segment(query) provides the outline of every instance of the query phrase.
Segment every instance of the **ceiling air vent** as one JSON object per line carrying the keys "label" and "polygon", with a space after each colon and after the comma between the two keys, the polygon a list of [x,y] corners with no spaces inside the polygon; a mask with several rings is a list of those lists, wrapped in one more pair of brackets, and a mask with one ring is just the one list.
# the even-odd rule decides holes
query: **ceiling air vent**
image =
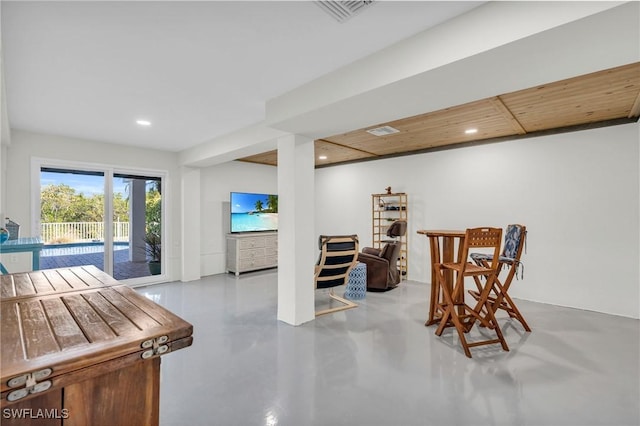
{"label": "ceiling air vent", "polygon": [[340,23],[344,22],[359,13],[368,6],[375,2],[372,0],[366,1],[314,1],[315,4]]}
{"label": "ceiling air vent", "polygon": [[381,127],[376,128],[368,130],[365,131],[369,133],[376,136],[384,136],[400,132],[399,130],[394,128],[390,126],[383,126]]}

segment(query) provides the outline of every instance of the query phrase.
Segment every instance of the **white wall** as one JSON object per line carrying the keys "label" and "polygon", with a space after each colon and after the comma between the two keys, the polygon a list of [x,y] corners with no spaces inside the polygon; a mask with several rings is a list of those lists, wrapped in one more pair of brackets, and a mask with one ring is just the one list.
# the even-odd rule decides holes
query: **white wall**
{"label": "white wall", "polygon": [[[358,233],[362,246],[371,244],[370,194],[382,192],[386,186],[409,193],[409,278],[421,282],[429,282],[427,238],[416,234],[417,229],[460,228],[488,225],[501,226],[516,222],[527,225],[529,232],[524,281],[515,281],[511,293],[519,298],[639,318],[640,199],[639,144],[640,128],[636,123],[611,127],[341,166],[316,170],[315,234]],[[180,181],[175,154],[60,137],[15,131],[7,153],[6,175],[8,179],[5,213],[22,224],[26,236],[30,233],[30,162],[32,156],[133,167],[168,170],[172,200],[169,241],[180,241]],[[230,162],[204,169],[201,173],[201,275],[225,272],[225,236],[228,231],[229,191],[277,193],[277,168],[239,162]],[[170,242],[173,274],[179,273],[179,250]]]}
{"label": "white wall", "polygon": [[226,272],[226,234],[230,232],[229,217],[230,212],[229,199],[230,191],[276,194],[278,189],[277,178],[277,167],[235,161],[202,169],[201,176],[201,274],[203,276]]}
{"label": "white wall", "polygon": [[11,142],[7,150],[6,174],[7,180],[5,214],[21,225],[21,235],[25,236],[32,235],[31,224],[31,161],[32,157],[99,164],[116,167],[167,171],[167,184],[163,192],[169,200],[169,209],[168,213],[169,223],[166,236],[168,242],[166,252],[167,259],[171,262],[169,279],[179,279],[180,265],[180,174],[177,164],[177,154],[173,153],[77,139],[12,130]]}
{"label": "white wall", "polygon": [[529,300],[639,318],[639,231],[639,125],[635,123],[625,125],[424,154],[320,169],[316,173],[316,233],[358,233],[362,246],[371,245],[370,193],[381,193],[389,184],[395,192],[408,192],[409,202],[409,278],[421,282],[430,282],[428,243],[426,237],[416,234],[417,229],[463,229],[476,226],[505,226],[510,223],[524,223],[529,230],[523,281],[516,281],[512,288],[512,296]]}
{"label": "white wall", "polygon": [[3,66],[4,68],[4,62],[1,43],[0,40],[0,223],[4,226],[4,207],[6,203],[5,195],[6,189],[6,153],[7,147],[10,143],[10,130],[6,99],[4,75]]}

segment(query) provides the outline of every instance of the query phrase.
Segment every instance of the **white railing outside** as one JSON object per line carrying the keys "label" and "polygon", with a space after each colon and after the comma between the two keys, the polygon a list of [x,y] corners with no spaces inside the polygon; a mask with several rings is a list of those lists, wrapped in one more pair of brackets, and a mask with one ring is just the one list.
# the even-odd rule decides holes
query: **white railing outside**
{"label": "white railing outside", "polygon": [[[41,223],[41,237],[45,244],[100,241],[104,241],[104,222],[67,222],[65,223]],[[114,241],[129,241],[129,222],[113,222],[114,237]]]}

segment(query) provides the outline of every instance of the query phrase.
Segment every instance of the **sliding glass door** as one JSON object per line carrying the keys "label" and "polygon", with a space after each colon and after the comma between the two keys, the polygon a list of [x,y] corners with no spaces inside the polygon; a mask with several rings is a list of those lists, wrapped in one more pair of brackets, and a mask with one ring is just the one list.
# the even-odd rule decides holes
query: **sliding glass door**
{"label": "sliding glass door", "polygon": [[[113,224],[113,276],[119,280],[158,275],[162,274],[162,182],[160,178],[133,174],[115,173],[113,179],[113,193],[114,206],[123,203],[124,215],[114,215]],[[124,187],[126,196],[119,189]]]}
{"label": "sliding glass door", "polygon": [[105,181],[104,172],[42,167],[40,174],[40,235],[45,245],[41,253],[40,268],[47,269],[69,266],[93,265],[104,271],[104,246],[105,202],[104,191]]}
{"label": "sliding glass door", "polygon": [[163,214],[162,177],[129,172],[125,173],[112,169],[69,167],[40,165],[39,203],[40,207],[38,227],[45,246],[41,253],[41,269],[86,265],[94,265],[119,280],[158,279],[152,276],[164,274],[162,250],[163,232],[162,220]]}

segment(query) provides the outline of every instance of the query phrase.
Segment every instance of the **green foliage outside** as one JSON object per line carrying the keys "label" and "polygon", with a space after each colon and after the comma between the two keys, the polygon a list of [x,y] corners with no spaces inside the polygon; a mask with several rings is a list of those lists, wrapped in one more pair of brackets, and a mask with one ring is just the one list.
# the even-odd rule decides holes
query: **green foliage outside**
{"label": "green foliage outside", "polygon": [[[41,193],[41,222],[46,223],[85,222],[103,222],[104,196],[101,194],[88,197],[83,194],[77,192],[70,186],[63,184],[56,185],[48,185],[42,188]],[[123,194],[118,193],[114,195],[114,214],[113,221],[128,221],[128,201],[123,196]]]}
{"label": "green foliage outside", "polygon": [[[146,223],[145,250],[152,261],[161,262],[161,189],[159,181],[147,182],[150,186],[146,194]],[[151,272],[155,275],[161,271],[155,272]]]}
{"label": "green foliage outside", "polygon": [[146,213],[147,233],[152,233],[156,235],[161,235],[161,194],[156,186],[147,191],[146,200]]}
{"label": "green foliage outside", "polygon": [[[96,222],[103,222],[104,212],[104,195],[100,194],[89,196],[79,193],[73,188],[65,184],[43,186],[41,190],[41,223]],[[155,184],[147,190],[146,199],[146,213],[147,233],[152,233],[160,235],[161,225],[161,195],[159,185]],[[129,202],[127,197],[120,193],[116,193],[113,197],[113,221],[120,222],[127,222],[129,217]],[[86,236],[92,238],[96,236]]]}

